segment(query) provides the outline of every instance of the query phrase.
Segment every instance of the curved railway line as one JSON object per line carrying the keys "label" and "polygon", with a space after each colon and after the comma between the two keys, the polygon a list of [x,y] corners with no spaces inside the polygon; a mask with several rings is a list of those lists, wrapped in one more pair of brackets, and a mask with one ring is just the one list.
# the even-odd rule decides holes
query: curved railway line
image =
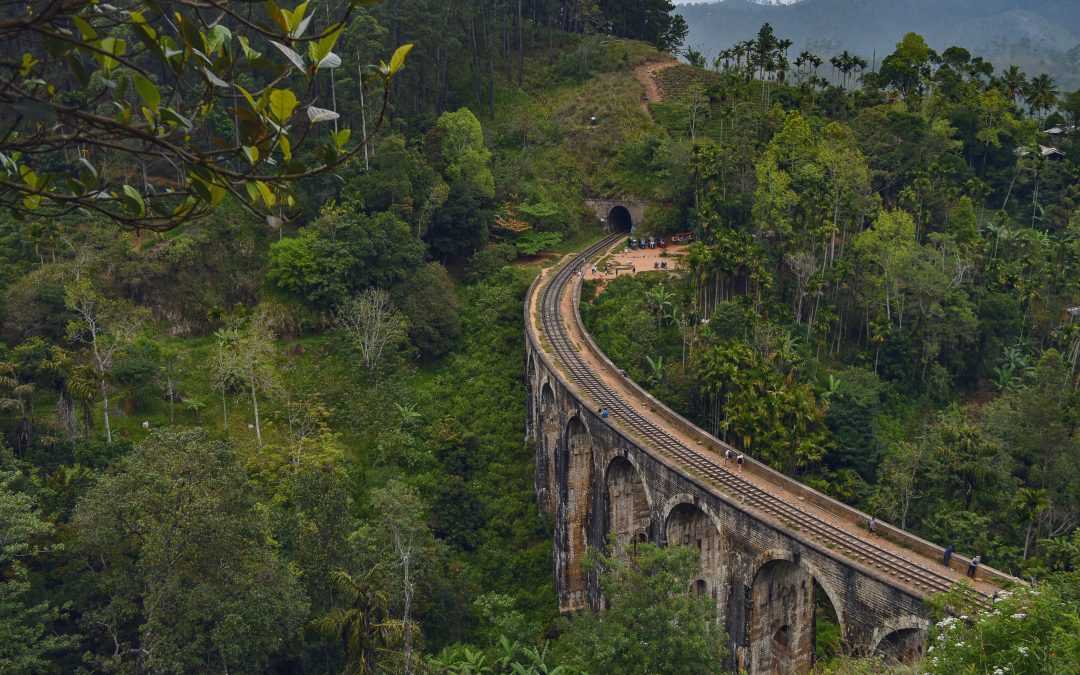
{"label": "curved railway line", "polygon": [[[609,423],[625,428],[647,441],[651,450],[664,456],[711,486],[743,509],[749,507],[758,512],[774,526],[796,531],[798,536],[830,551],[833,556],[859,564],[917,591],[923,596],[948,590],[955,585],[955,578],[906,558],[779,497],[769,492],[687,445],[643,415],[609,384],[603,381],[580,354],[566,325],[567,320],[578,321],[577,313],[568,320],[560,310],[566,293],[574,290],[573,278],[586,263],[599,253],[610,248],[625,235],[616,234],[605,238],[588,248],[565,264],[543,288],[539,301],[539,320],[542,331],[558,364],[576,387],[609,412]],[[979,604],[985,604],[988,594],[980,590]],[[581,334],[585,333],[583,326],[575,326]]]}

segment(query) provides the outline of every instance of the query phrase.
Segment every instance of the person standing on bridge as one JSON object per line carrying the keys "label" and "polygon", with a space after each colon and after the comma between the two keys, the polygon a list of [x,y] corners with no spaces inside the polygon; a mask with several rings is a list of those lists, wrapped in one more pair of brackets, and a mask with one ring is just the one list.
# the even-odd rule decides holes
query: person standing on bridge
{"label": "person standing on bridge", "polygon": [[738,464],[739,471],[742,471],[744,460],[744,455],[740,453],[737,457],[736,460],[737,466]]}
{"label": "person standing on bridge", "polygon": [[971,559],[967,571],[967,576],[973,579],[976,577],[977,569],[981,561],[981,558],[978,554]]}
{"label": "person standing on bridge", "polygon": [[734,459],[735,453],[729,448],[725,450],[725,458],[726,462],[730,463]]}
{"label": "person standing on bridge", "polygon": [[871,516],[868,522],[868,530],[871,535],[876,534],[876,530],[877,522],[875,517]]}
{"label": "person standing on bridge", "polygon": [[955,549],[954,545],[950,543],[944,550],[943,555],[943,566],[949,567]]}

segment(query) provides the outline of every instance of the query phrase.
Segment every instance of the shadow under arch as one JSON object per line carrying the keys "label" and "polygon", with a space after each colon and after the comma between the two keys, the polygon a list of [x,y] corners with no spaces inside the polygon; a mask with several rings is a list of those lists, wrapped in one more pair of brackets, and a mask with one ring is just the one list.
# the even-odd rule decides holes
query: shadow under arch
{"label": "shadow under arch", "polygon": [[699,576],[694,580],[693,591],[708,596],[716,603],[719,618],[725,622],[727,615],[727,579],[729,564],[727,543],[719,517],[706,505],[686,493],[675,495],[668,499],[662,510],[661,539],[665,545],[681,545],[697,550],[700,557]]}
{"label": "shadow under arch", "polygon": [[753,577],[749,581],[749,614],[747,642],[749,649],[750,671],[754,673],[802,673],[812,669],[816,656],[819,617],[834,623],[839,631],[836,650],[842,650],[844,631],[843,606],[837,600],[836,594],[823,582],[821,572],[797,554],[785,550],[771,549],[757,555],[751,568]]}
{"label": "shadow under arch", "polygon": [[606,518],[604,525],[605,537],[614,537],[614,541],[608,541],[609,546],[613,544],[616,552],[621,551],[637,542],[648,539],[652,502],[644,477],[632,461],[626,456],[620,455],[611,459],[606,469],[604,481],[605,490]]}
{"label": "shadow under arch", "polygon": [[540,504],[549,514],[555,514],[556,482],[556,457],[560,434],[560,420],[554,390],[550,383],[545,381],[541,386],[538,407],[537,471],[536,482]]}
{"label": "shadow under arch", "polygon": [[888,662],[902,664],[911,664],[924,654],[929,626],[929,620],[914,616],[908,616],[897,619],[886,621],[882,627],[875,629],[868,654],[882,656]]}
{"label": "shadow under arch", "polygon": [[587,585],[583,564],[587,549],[593,467],[592,458],[592,442],[587,426],[579,413],[574,413],[566,423],[556,457],[556,468],[558,473],[559,505],[556,523],[561,532],[559,537],[560,549],[556,557],[557,569],[563,577],[568,609],[577,609],[585,606],[586,601]]}

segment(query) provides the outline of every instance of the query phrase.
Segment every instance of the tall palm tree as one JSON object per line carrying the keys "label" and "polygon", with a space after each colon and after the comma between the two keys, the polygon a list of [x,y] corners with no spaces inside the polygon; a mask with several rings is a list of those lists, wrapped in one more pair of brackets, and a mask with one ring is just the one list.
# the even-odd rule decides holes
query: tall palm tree
{"label": "tall palm tree", "polygon": [[1005,93],[1009,96],[1011,100],[1015,103],[1027,88],[1027,78],[1025,73],[1016,65],[1011,65],[1008,69],[1003,72],[1000,81]]}
{"label": "tall palm tree", "polygon": [[354,576],[344,571],[337,571],[332,575],[334,582],[348,603],[347,607],[338,607],[316,622],[314,628],[340,641],[345,651],[346,661],[344,675],[373,675],[383,671],[379,663],[381,655],[392,650],[401,643],[405,625],[401,621],[391,618],[389,594],[375,586],[372,578],[378,569],[377,565],[369,569],[365,574]]}
{"label": "tall palm tree", "polygon": [[1056,106],[1059,93],[1055,81],[1049,75],[1041,74],[1030,80],[1027,90],[1024,92],[1026,101],[1034,114],[1042,113],[1039,118],[1044,118],[1047,112]]}

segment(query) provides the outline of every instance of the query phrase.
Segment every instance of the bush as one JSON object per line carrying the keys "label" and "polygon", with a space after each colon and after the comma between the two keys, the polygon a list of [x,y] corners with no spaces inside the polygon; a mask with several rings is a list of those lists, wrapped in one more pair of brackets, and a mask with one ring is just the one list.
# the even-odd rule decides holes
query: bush
{"label": "bush", "polygon": [[271,247],[268,279],[274,287],[324,309],[331,308],[360,291],[371,287],[388,288],[406,277],[424,261],[424,244],[413,236],[407,223],[387,212],[371,216],[361,213],[359,204],[349,203],[344,206],[327,209],[315,224],[304,229],[299,236],[282,240]]}
{"label": "bush", "polygon": [[461,334],[458,299],[453,282],[445,268],[437,263],[429,263],[393,289],[394,302],[409,319],[409,338],[425,360],[436,359],[448,352]]}

